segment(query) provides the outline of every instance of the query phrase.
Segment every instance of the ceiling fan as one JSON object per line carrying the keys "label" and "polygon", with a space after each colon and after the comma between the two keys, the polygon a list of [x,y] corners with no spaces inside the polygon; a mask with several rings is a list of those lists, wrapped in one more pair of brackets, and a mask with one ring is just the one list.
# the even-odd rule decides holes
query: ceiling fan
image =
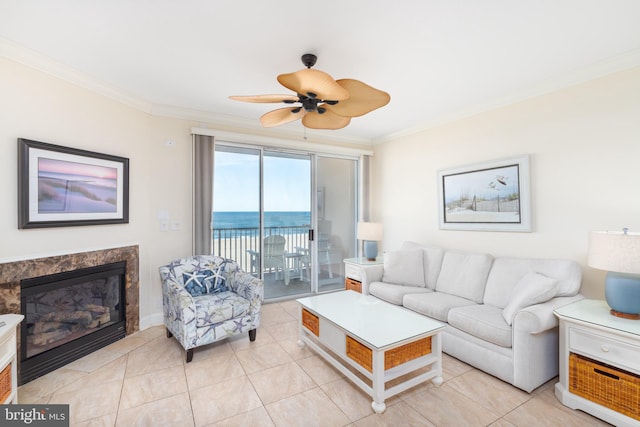
{"label": "ceiling fan", "polygon": [[302,55],[301,59],[306,68],[293,73],[279,75],[277,79],[283,86],[295,92],[297,95],[266,95],[244,96],[229,96],[233,100],[257,103],[269,103],[302,104],[298,106],[275,109],[261,116],[260,120],[263,127],[273,127],[300,119],[305,127],[316,129],[341,129],[348,125],[353,117],[361,116],[385,105],[391,100],[388,93],[374,88],[360,81],[352,79],[345,79],[335,80],[328,74],[319,70],[311,69],[315,64],[317,59],[316,55],[307,53]]}

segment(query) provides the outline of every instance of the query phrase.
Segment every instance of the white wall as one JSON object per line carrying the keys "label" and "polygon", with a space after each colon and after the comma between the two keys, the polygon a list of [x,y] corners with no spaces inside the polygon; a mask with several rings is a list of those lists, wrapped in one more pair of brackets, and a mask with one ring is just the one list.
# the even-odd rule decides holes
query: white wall
{"label": "white wall", "polygon": [[[618,230],[625,226],[640,232],[640,68],[635,68],[506,107],[484,113],[376,146],[372,164],[372,220],[384,222],[384,250],[394,250],[405,240],[465,250],[487,252],[497,256],[556,257],[574,259],[584,266],[583,293],[592,298],[603,298],[604,272],[586,266],[588,232],[592,230]],[[531,170],[533,233],[448,231],[438,229],[437,171],[442,169],[520,155],[530,154]]]}
{"label": "white wall", "polygon": [[[192,254],[192,220],[191,127],[205,127],[206,123],[150,115],[117,101],[6,58],[0,57],[0,263],[4,262],[137,244],[140,250],[140,328],[162,323],[162,296],[158,267],[178,258]],[[17,138],[23,138],[130,158],[130,218],[127,224],[18,230],[17,223]],[[167,214],[169,223],[179,223],[179,230],[161,232],[159,213]],[[351,144],[326,143],[319,140],[313,143],[304,142],[304,146],[327,147],[340,151],[339,147],[354,148]],[[248,142],[270,134],[266,130],[263,135],[246,135]],[[293,146],[295,142],[283,141],[284,145]],[[167,146],[165,141],[174,141],[174,146]],[[219,131],[228,136],[231,129]],[[234,137],[246,138],[235,133]]]}
{"label": "white wall", "polygon": [[[408,239],[455,248],[490,252],[496,255],[570,258],[586,264],[587,231],[626,227],[640,231],[640,167],[640,68],[605,77],[588,83],[376,146],[372,164],[372,220],[385,222],[383,247],[392,250]],[[173,259],[191,253],[191,127],[197,124],[184,120],[154,117],[110,99],[12,61],[0,57],[0,262],[135,244],[140,245],[141,327],[160,322],[162,298],[157,267]],[[17,230],[17,141],[20,137],[130,158],[130,224]],[[531,154],[534,233],[502,233],[443,231],[438,230],[436,173],[440,169],[522,154]],[[601,298],[604,273],[585,267],[584,294]],[[180,231],[160,232],[158,211],[166,211],[171,221],[180,221]],[[176,141],[175,147],[165,147],[165,140]]]}
{"label": "white wall", "polygon": [[[185,121],[155,118],[117,102],[12,61],[0,57],[0,195],[0,262],[136,244],[140,247],[140,312],[142,329],[152,323],[159,323],[162,303],[158,266],[191,252],[190,128],[193,124]],[[19,137],[130,158],[130,224],[17,230],[17,141]],[[171,218],[181,221],[181,230],[160,233],[157,215],[159,209],[167,210]],[[163,142],[168,139],[176,140],[176,148],[166,148]]]}

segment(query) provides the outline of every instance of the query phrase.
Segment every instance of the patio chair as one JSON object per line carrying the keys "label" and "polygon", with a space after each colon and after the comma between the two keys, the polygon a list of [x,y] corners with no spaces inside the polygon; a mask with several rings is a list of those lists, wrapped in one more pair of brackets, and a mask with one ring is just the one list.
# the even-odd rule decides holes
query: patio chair
{"label": "patio chair", "polygon": [[[264,238],[263,243],[263,249],[264,253],[263,262],[263,271],[274,269],[275,275],[275,279],[278,281],[279,273],[282,272],[285,284],[285,285],[289,285],[290,280],[287,262],[287,251],[285,250],[286,242],[285,237],[278,235],[271,235]],[[252,272],[256,271],[260,261],[260,252],[252,250],[247,250],[251,257],[250,263]]]}

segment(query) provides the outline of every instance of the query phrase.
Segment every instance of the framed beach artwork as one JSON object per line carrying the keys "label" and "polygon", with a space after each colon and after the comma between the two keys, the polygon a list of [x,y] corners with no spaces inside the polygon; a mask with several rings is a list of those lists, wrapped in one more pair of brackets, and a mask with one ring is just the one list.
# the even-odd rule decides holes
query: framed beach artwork
{"label": "framed beach artwork", "polygon": [[129,159],[20,138],[18,144],[18,229],[108,224],[129,223]]}
{"label": "framed beach artwork", "polygon": [[442,170],[438,172],[439,198],[439,213],[440,229],[451,230],[500,231],[528,232],[532,231],[530,192],[529,155],[521,156]]}

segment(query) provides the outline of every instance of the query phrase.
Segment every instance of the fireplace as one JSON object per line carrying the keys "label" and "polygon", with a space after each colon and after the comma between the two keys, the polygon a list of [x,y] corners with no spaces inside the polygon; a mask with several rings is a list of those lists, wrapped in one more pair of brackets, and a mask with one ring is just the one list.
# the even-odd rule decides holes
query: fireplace
{"label": "fireplace", "polygon": [[[124,310],[123,326],[127,336],[139,331],[139,250],[137,245],[128,246],[37,258],[0,262],[0,314],[14,313],[19,314],[23,313],[22,304],[22,282],[44,276],[50,276],[111,264],[124,262],[124,285],[125,289],[118,304],[118,310]],[[24,384],[34,378],[32,375],[23,375],[22,358],[18,356],[17,377],[20,384]],[[22,355],[23,328],[28,328],[24,319],[18,327],[17,342],[17,355]],[[81,347],[88,341],[110,340],[112,337],[98,339],[91,334],[80,337]],[[46,350],[39,354],[52,354]],[[106,325],[113,329],[118,329],[111,325]]]}
{"label": "fireplace", "polygon": [[86,355],[124,337],[125,333],[125,261],[21,280],[21,312],[25,317],[21,330],[21,383],[25,383]]}

